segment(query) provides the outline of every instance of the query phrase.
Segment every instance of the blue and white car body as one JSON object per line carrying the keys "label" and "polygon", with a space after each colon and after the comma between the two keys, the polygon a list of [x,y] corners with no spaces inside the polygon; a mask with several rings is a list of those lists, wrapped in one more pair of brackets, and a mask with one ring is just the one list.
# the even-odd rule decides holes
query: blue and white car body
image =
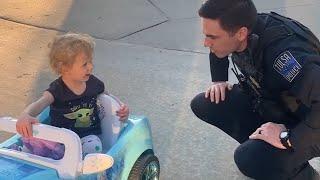
{"label": "blue and white car body", "polygon": [[[102,109],[101,123],[103,128],[101,137],[103,144],[103,154],[113,157],[113,166],[101,172],[91,173],[85,172],[86,161],[87,155],[83,160],[81,142],[79,136],[73,132],[67,129],[54,127],[47,125],[50,121],[48,108],[41,113],[38,118],[41,124],[33,125],[33,136],[37,138],[63,143],[65,147],[64,157],[60,160],[56,160],[31,154],[24,152],[15,150],[8,148],[12,145],[21,143],[20,136],[21,135],[17,134],[0,144],[0,179],[21,179],[25,180],[42,179],[106,179],[120,179],[124,180],[137,178],[142,179],[158,179],[160,171],[159,161],[154,155],[152,139],[150,127],[148,119],[142,116],[130,116],[128,120],[124,123],[120,123],[117,116],[115,116],[115,112],[119,105],[116,99],[106,95],[99,95],[98,100]],[[16,120],[8,117],[0,118],[1,123],[0,130],[9,132],[16,133]],[[148,154],[148,159],[144,158]]]}

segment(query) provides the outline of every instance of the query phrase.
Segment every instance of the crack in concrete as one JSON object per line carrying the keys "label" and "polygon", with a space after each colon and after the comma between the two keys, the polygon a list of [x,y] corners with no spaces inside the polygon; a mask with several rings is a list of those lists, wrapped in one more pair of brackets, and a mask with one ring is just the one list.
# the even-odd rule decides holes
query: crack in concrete
{"label": "crack in concrete", "polygon": [[128,34],[118,38],[110,40],[113,41],[114,41],[122,39],[130,36],[143,31],[149,29],[153,28],[154,27],[158,26],[169,21],[170,21],[170,19],[162,9],[158,7],[155,3],[152,2],[152,0],[147,0],[147,2],[148,2],[162,14],[166,19],[166,20],[151,26],[144,28],[134,32]]}
{"label": "crack in concrete", "polygon": [[193,17],[189,17],[179,18],[175,18],[171,20],[173,21],[186,20],[199,19],[201,18],[198,16],[194,16]]}
{"label": "crack in concrete", "polygon": [[[60,29],[44,26],[41,26],[16,20],[4,16],[0,16],[0,19],[14,23],[21,25],[29,26],[42,29],[55,31],[63,33],[67,33],[69,31],[65,31]],[[98,40],[102,40],[108,42],[108,43],[113,42],[120,43],[116,41],[129,36],[130,36],[139,32],[143,31],[147,29],[154,28],[152,27],[158,26],[169,21],[170,20],[166,20],[162,22],[156,24],[139,30],[129,34],[125,35],[122,37],[112,40],[106,39],[92,35],[91,36],[96,39]],[[126,43],[128,44],[138,46],[142,46],[159,49],[166,50],[174,51],[191,53],[200,54],[208,54],[199,51],[185,50],[176,49],[172,48],[164,48],[149,46],[138,44],[130,43]]]}
{"label": "crack in concrete", "polygon": [[[14,23],[22,25],[29,26],[42,29],[50,30],[59,32],[64,33],[70,32],[68,31],[66,31],[61,29],[53,28],[54,27],[41,26],[30,23],[23,22],[18,20],[12,19],[8,17],[6,17],[0,16],[0,19]],[[111,41],[107,39],[105,39],[91,34],[89,35],[96,39],[103,40],[109,42]]]}
{"label": "crack in concrete", "polygon": [[140,29],[134,32],[130,33],[118,38],[113,39],[110,41],[114,41],[121,40],[122,39],[130,36],[143,31],[149,29],[153,28],[154,27],[158,26],[169,21],[170,20],[167,20],[163,21],[159,23],[153,25],[142,29]]}
{"label": "crack in concrete", "polygon": [[23,25],[30,26],[43,29],[52,30],[60,32],[67,32],[60,29],[49,27],[36,25],[34,24],[24,22],[17,20],[4,16],[0,16],[0,19],[7,21],[8,21],[19,24]]}
{"label": "crack in concrete", "polygon": [[292,5],[278,7],[272,8],[268,8],[266,9],[260,8],[260,11],[265,11],[280,10],[286,10],[284,9],[288,8],[303,7],[317,4],[313,2],[313,3],[302,4]]}
{"label": "crack in concrete", "polygon": [[170,20],[170,17],[168,16],[167,15],[164,11],[153,2],[151,1],[153,0],[147,0],[147,2],[148,2],[153,6],[167,18],[167,20]]}
{"label": "crack in concrete", "polygon": [[173,51],[185,52],[189,53],[200,54],[207,54],[209,53],[205,53],[200,51],[186,50],[177,49],[171,48],[158,48],[161,49]]}
{"label": "crack in concrete", "polygon": [[[51,30],[60,32],[65,33],[70,32],[64,30],[51,27],[43,26],[35,25],[37,24],[28,23],[13,19],[8,17],[2,16],[0,16],[0,19],[11,22],[16,23],[22,25],[30,26],[38,28],[43,29]],[[167,20],[161,22],[145,28],[137,30],[137,31],[130,33],[127,34],[117,38],[113,39],[108,39],[101,37],[90,34],[93,38],[101,40],[105,40],[105,41],[109,42],[122,39],[123,38],[130,36],[139,32],[143,31],[147,29],[149,29],[162,24],[166,22],[168,22],[168,18]]]}

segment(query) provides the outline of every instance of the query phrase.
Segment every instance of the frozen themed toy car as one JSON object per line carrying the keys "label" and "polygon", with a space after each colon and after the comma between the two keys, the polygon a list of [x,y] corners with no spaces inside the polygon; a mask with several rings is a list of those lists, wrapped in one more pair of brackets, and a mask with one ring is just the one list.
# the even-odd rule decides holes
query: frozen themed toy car
{"label": "frozen themed toy car", "polygon": [[[41,113],[38,118],[41,124],[33,125],[33,136],[40,139],[62,143],[64,147],[63,157],[59,159],[53,159],[36,155],[23,151],[23,144],[21,140],[21,136],[17,134],[0,144],[0,179],[22,179],[26,180],[41,179],[121,179],[130,179],[134,180],[139,179],[159,179],[160,167],[158,159],[154,154],[150,127],[148,119],[144,117],[132,116],[125,123],[121,123],[115,115],[115,111],[120,107],[117,99],[111,96],[105,95],[99,95],[98,101],[102,130],[101,138],[103,152],[99,153],[88,154],[83,158],[81,142],[78,135],[67,129],[54,127],[47,125],[50,121],[48,108]],[[9,117],[2,117],[0,120],[1,123],[0,130],[9,132],[16,133],[16,120]],[[19,148],[11,148],[13,147],[21,147]],[[83,143],[91,143],[89,142],[82,142]]]}

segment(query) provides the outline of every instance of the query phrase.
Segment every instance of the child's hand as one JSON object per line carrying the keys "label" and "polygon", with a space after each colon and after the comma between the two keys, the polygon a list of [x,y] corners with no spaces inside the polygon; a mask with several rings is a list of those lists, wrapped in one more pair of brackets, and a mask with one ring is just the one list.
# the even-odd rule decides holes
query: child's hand
{"label": "child's hand", "polygon": [[120,108],[116,113],[116,115],[120,117],[120,121],[124,121],[127,120],[127,119],[129,115],[129,109],[127,105],[125,104],[121,104]]}
{"label": "child's hand", "polygon": [[18,120],[16,124],[16,129],[18,133],[22,136],[27,138],[32,137],[33,133],[32,132],[32,124],[34,124],[38,123],[38,120],[35,118],[26,113],[22,113]]}

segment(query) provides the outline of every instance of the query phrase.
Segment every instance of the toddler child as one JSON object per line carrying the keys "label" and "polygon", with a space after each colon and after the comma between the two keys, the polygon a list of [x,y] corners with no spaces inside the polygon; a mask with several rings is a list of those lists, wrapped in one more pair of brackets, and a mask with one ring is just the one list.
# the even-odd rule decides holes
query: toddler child
{"label": "toddler child", "polygon": [[[97,96],[105,91],[104,83],[92,74],[93,66],[92,58],[93,60],[94,43],[92,38],[88,35],[83,34],[67,33],[56,38],[52,44],[49,57],[52,70],[59,75],[59,78],[52,82],[49,87],[38,100],[27,106],[18,119],[16,126],[17,132],[23,136],[23,141],[30,152],[47,157],[53,153],[47,153],[47,149],[55,151],[52,147],[58,147],[53,142],[37,139],[32,137],[32,124],[39,123],[35,117],[47,107],[50,105],[50,111],[51,125],[54,126],[69,129],[78,134],[80,138],[85,138],[88,142],[88,136],[97,135],[101,134],[100,121],[98,114],[97,103]],[[123,121],[128,118],[129,110],[127,105],[122,104],[116,115]],[[36,142],[39,147],[46,147],[39,150],[32,142]],[[86,152],[83,148],[83,154],[94,153],[92,152]],[[55,152],[55,160],[63,157],[57,157]]]}

